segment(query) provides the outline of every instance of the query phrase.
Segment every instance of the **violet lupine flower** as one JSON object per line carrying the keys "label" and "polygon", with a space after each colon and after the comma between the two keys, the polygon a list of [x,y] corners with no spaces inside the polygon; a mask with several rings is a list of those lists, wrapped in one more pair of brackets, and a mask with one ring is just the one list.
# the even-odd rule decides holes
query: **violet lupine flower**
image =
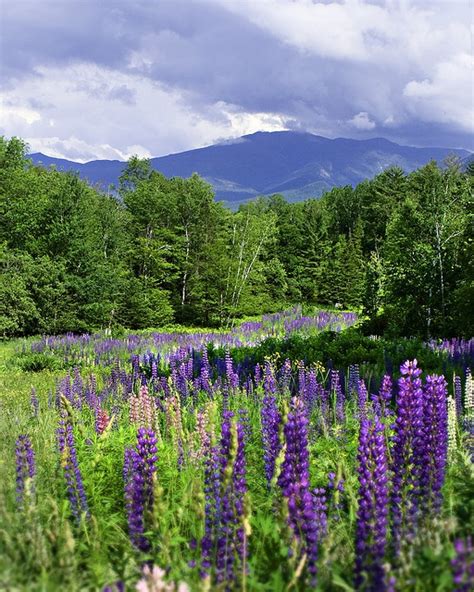
{"label": "violet lupine flower", "polygon": [[67,491],[72,513],[78,523],[84,516],[89,519],[89,510],[81,472],[78,463],[72,423],[62,418],[59,423],[57,432],[59,453],[67,487]]}
{"label": "violet lupine flower", "polygon": [[228,348],[225,353],[225,360],[226,376],[228,384],[231,389],[236,389],[239,385],[239,378],[238,374],[234,371],[232,359]]}
{"label": "violet lupine flower", "polygon": [[386,590],[385,579],[385,574],[383,566],[387,536],[389,494],[388,489],[388,471],[387,456],[383,424],[376,417],[373,421],[365,419],[361,422],[359,438],[358,460],[359,489],[356,534],[355,585],[356,589],[363,589],[369,592],[377,592]]}
{"label": "violet lupine flower", "polygon": [[209,576],[212,567],[215,552],[216,532],[218,527],[219,521],[221,501],[220,488],[220,480],[221,471],[218,447],[213,447],[208,449],[205,462],[204,484],[205,506],[204,535],[201,542],[201,567],[200,574],[203,579]]}
{"label": "violet lupine flower", "polygon": [[282,391],[290,390],[290,387],[292,375],[291,361],[289,359],[285,359],[285,361],[282,367],[279,378],[279,384]]}
{"label": "violet lupine flower", "polygon": [[254,378],[256,388],[257,387],[258,387],[262,379],[261,368],[260,364],[257,363],[255,367]]}
{"label": "violet lupine flower", "polygon": [[25,434],[21,434],[16,441],[16,485],[17,503],[20,508],[23,506],[25,499],[25,493],[28,497],[33,491],[33,485],[32,481],[36,473],[35,457],[30,438]]}
{"label": "violet lupine flower", "polygon": [[454,381],[454,391],[456,407],[456,414],[458,419],[461,417],[462,413],[462,389],[461,380],[460,376],[455,376]]}
{"label": "violet lupine flower", "polygon": [[360,419],[365,419],[367,414],[368,392],[364,380],[359,380],[357,386],[358,408],[358,414]]}
{"label": "violet lupine flower", "polygon": [[393,386],[391,377],[386,374],[383,378],[382,383],[378,395],[378,404],[380,405],[381,411],[384,416],[390,416],[390,402],[391,402]]}
{"label": "violet lupine flower", "polygon": [[201,577],[206,578],[215,574],[215,584],[226,584],[228,589],[235,584],[236,576],[247,554],[245,534],[245,497],[247,489],[245,455],[245,437],[243,425],[233,423],[233,412],[224,411],[221,432],[220,448],[210,448],[205,465],[205,531],[201,544]]}
{"label": "violet lupine flower", "polygon": [[[235,580],[237,572],[247,555],[245,540],[244,523],[243,525],[245,497],[247,490],[245,452],[245,438],[243,426],[239,423],[228,426],[231,430],[231,447],[227,453],[227,465],[224,470],[223,479],[224,490],[222,497],[222,511],[217,545],[216,576],[217,583],[226,582],[229,587]],[[225,477],[231,472],[230,479]]]}
{"label": "violet lupine flower", "polygon": [[301,399],[294,397],[291,403],[291,407],[284,430],[286,447],[284,459],[278,479],[278,483],[288,503],[288,523],[298,544],[300,557],[306,555],[307,559],[308,585],[315,586],[316,582],[318,546],[318,532],[320,528],[317,523],[317,516],[314,499],[310,489],[309,476],[308,425],[304,403]]}
{"label": "violet lupine flower", "polygon": [[31,395],[30,399],[34,417],[37,417],[39,412],[39,400],[37,396],[36,389],[33,387],[31,391]]}
{"label": "violet lupine flower", "polygon": [[209,362],[207,348],[203,346],[202,351],[202,357],[200,373],[200,383],[201,387],[206,393],[211,394],[212,390],[211,385],[211,368]]}
{"label": "violet lupine flower", "polygon": [[264,392],[268,395],[274,395],[277,391],[277,383],[274,375],[273,368],[269,361],[266,361],[264,368]]}
{"label": "violet lupine flower", "polygon": [[467,537],[465,540],[459,539],[454,542],[455,558],[451,561],[454,587],[453,592],[471,592],[474,588],[474,549],[473,542],[471,537]]}
{"label": "violet lupine flower", "polygon": [[317,529],[317,533],[318,541],[320,541],[325,537],[327,533],[328,523],[327,524],[328,516],[328,509],[326,489],[322,488],[316,488],[312,490],[314,501],[315,522]]}
{"label": "violet lupine flower", "polygon": [[137,445],[135,449],[129,448],[125,450],[124,472],[125,503],[127,514],[130,538],[133,545],[141,551],[149,551],[150,543],[144,534],[148,517],[152,511],[154,500],[154,489],[156,466],[157,440],[153,431],[145,428],[139,428],[137,436]]}
{"label": "violet lupine flower", "polygon": [[442,488],[444,483],[448,449],[448,421],[447,398],[447,384],[443,376],[431,375],[426,377],[426,384],[424,392],[423,411],[423,438],[424,448],[420,476],[420,490],[422,510],[425,515],[436,514],[440,510],[442,503]]}
{"label": "violet lupine flower", "polygon": [[417,366],[417,359],[411,362],[407,361],[400,368],[402,375],[398,382],[399,387],[398,391],[392,464],[393,479],[392,484],[392,497],[391,501],[393,521],[392,532],[395,552],[399,554],[402,538],[409,542],[415,534],[419,510],[419,500],[420,474],[423,461],[423,393],[420,375],[422,371]]}
{"label": "violet lupine flower", "polygon": [[279,434],[280,427],[282,419],[277,404],[275,397],[271,394],[267,394],[263,399],[261,411],[263,450],[264,454],[265,474],[268,486],[270,487],[274,474],[276,460],[281,450],[281,444]]}
{"label": "violet lupine flower", "polygon": [[335,420],[340,423],[344,422],[345,415],[344,404],[344,396],[340,382],[340,378],[339,373],[335,370],[331,370],[331,390],[335,399]]}
{"label": "violet lupine flower", "polygon": [[359,366],[356,364],[350,366],[349,370],[348,391],[349,396],[357,392],[360,378],[359,370]]}

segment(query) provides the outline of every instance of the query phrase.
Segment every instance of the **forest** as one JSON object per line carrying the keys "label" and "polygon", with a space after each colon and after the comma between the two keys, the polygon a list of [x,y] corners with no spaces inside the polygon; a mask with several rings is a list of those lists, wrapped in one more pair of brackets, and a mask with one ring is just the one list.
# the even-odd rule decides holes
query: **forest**
{"label": "forest", "polygon": [[472,206],[473,169],[464,172],[454,159],[440,167],[433,162],[407,176],[400,168],[391,168],[357,186],[336,188],[319,198],[291,204],[278,195],[251,200],[234,212],[215,200],[211,187],[196,174],[189,178],[167,178],[150,168],[148,160],[131,157],[115,190],[106,192],[92,187],[73,174],[35,167],[28,161],[26,145],[21,139],[0,139],[0,246],[2,273],[0,283],[0,336],[18,336],[45,333],[81,332],[117,326],[139,329],[176,323],[200,326],[231,326],[237,318],[279,310],[296,303],[357,310],[365,317],[368,332],[427,337],[469,336],[474,332]]}

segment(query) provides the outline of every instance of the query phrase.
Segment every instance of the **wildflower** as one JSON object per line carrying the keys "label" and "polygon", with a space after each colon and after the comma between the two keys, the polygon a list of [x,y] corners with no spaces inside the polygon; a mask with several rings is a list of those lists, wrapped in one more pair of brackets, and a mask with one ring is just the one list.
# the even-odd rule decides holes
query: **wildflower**
{"label": "wildflower", "polygon": [[454,542],[455,556],[451,562],[453,577],[453,582],[455,586],[454,592],[471,592],[474,588],[474,550],[472,538],[468,536],[465,540],[459,539]]}
{"label": "wildflower", "polygon": [[143,569],[142,576],[143,576],[136,585],[135,590],[138,592],[191,592],[189,587],[186,583],[181,582],[177,585],[173,582],[166,582],[165,579],[166,572],[158,566],[153,565],[151,568],[146,564]]}
{"label": "wildflower", "polygon": [[388,473],[387,456],[384,433],[384,428],[377,417],[373,421],[363,420],[360,427],[358,457],[358,466],[359,484],[356,540],[355,587],[360,590],[364,585],[364,574],[366,578],[364,589],[373,592],[385,589],[385,574],[383,566],[387,533],[389,496],[388,491]]}
{"label": "wildflower", "polygon": [[280,426],[282,418],[278,409],[275,397],[268,393],[263,399],[261,411],[263,450],[264,450],[265,475],[269,486],[273,478],[275,467],[275,463],[281,448],[279,433]]}
{"label": "wildflower", "polygon": [[151,545],[144,534],[147,518],[152,512],[154,500],[154,488],[157,456],[156,437],[153,431],[145,428],[139,428],[137,436],[137,444],[135,449],[129,448],[125,450],[124,472],[125,500],[130,538],[133,544],[141,551],[148,551]]}
{"label": "wildflower", "polygon": [[440,510],[442,502],[441,490],[444,482],[448,448],[448,421],[447,398],[447,384],[443,376],[432,375],[426,378],[423,407],[423,423],[424,447],[420,478],[420,493],[422,497],[422,507],[424,513],[436,513]]}
{"label": "wildflower", "polygon": [[395,550],[398,554],[404,534],[407,542],[413,537],[416,526],[419,508],[419,481],[421,466],[423,462],[423,391],[420,377],[421,371],[417,366],[417,359],[412,362],[407,361],[400,368],[402,376],[399,380],[393,452],[393,463],[392,467],[393,475],[392,500],[393,524],[393,538]]}
{"label": "wildflower", "polygon": [[17,496],[17,502],[19,507],[23,506],[26,497],[27,497],[32,493],[33,487],[32,481],[36,473],[35,457],[30,438],[28,435],[23,434],[18,437],[16,443],[16,482],[17,486],[16,490]]}
{"label": "wildflower", "polygon": [[83,516],[89,518],[89,510],[81,472],[78,463],[73,427],[69,420],[62,417],[57,432],[58,442],[58,446],[61,458],[61,462],[67,486],[67,491],[73,515],[78,522],[80,521]]}
{"label": "wildflower", "polygon": [[308,423],[303,402],[298,398],[294,396],[284,431],[286,448],[278,483],[288,504],[288,523],[293,533],[293,537],[299,548],[298,559],[301,561],[305,555],[306,559],[309,586],[316,586],[318,544],[318,534],[320,527],[317,522],[317,516],[314,498],[310,490],[309,475],[309,459],[307,427]]}

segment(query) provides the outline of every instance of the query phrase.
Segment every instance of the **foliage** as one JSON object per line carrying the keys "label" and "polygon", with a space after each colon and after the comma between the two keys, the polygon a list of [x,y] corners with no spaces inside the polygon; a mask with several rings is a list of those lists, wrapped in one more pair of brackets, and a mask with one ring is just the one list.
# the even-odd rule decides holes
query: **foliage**
{"label": "foliage", "polygon": [[234,212],[215,201],[211,186],[195,174],[187,179],[166,177],[151,169],[149,160],[132,157],[123,171],[117,191],[106,193],[87,185],[74,174],[33,166],[26,157],[26,144],[18,138],[0,140],[0,336],[92,330],[123,326],[138,329],[175,322],[186,324],[229,327],[239,318],[277,310],[283,304],[336,306],[365,312],[377,334],[429,337],[470,336],[474,330],[474,257],[472,235],[472,176],[451,159],[442,169],[432,163],[406,176],[400,168],[391,168],[353,188],[346,186],[328,191],[321,199],[289,204],[279,195],[252,200]]}

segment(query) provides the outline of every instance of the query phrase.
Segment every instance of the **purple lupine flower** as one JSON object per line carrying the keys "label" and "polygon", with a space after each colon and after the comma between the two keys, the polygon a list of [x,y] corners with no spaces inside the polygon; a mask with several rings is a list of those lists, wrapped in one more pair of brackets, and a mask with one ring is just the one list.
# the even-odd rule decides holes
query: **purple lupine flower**
{"label": "purple lupine flower", "polygon": [[247,491],[245,453],[245,439],[244,428],[240,423],[234,424],[233,413],[229,411],[223,411],[220,446],[209,450],[205,465],[205,530],[201,545],[201,577],[215,576],[215,583],[227,585],[227,590],[234,583],[239,569],[247,554],[245,534],[244,530],[245,496]]}
{"label": "purple lupine flower", "polygon": [[359,366],[356,364],[350,366],[349,369],[348,392],[349,397],[350,396],[358,391],[359,380],[360,380]]}
{"label": "purple lupine flower", "polygon": [[201,387],[206,393],[211,394],[212,389],[211,388],[211,368],[209,362],[207,348],[203,346],[202,351],[202,357],[200,373],[200,383]]}
{"label": "purple lupine flower", "polygon": [[331,370],[331,390],[335,399],[335,418],[336,422],[340,423],[344,422],[345,417],[344,402],[344,396],[340,382],[340,378],[339,373],[335,370]]}
{"label": "purple lupine flower", "polygon": [[33,386],[31,390],[31,395],[30,399],[34,417],[37,417],[39,412],[39,400],[37,396],[36,390]]}
{"label": "purple lupine flower", "polygon": [[264,368],[264,392],[268,395],[274,395],[277,391],[277,383],[274,375],[273,368],[269,361],[266,361]]}
{"label": "purple lupine flower", "polygon": [[315,586],[316,582],[318,546],[318,530],[317,517],[314,499],[310,489],[309,476],[308,421],[304,404],[301,399],[294,397],[291,403],[291,408],[284,429],[286,447],[284,459],[278,479],[278,483],[288,504],[288,523],[293,532],[293,536],[299,545],[301,558],[305,553],[307,558],[308,585]]}
{"label": "purple lupine flower", "polygon": [[426,377],[423,402],[423,437],[424,447],[420,478],[420,492],[422,500],[422,508],[425,515],[436,514],[440,510],[442,503],[442,488],[444,483],[448,449],[448,422],[447,399],[447,384],[443,376],[431,375]]}
{"label": "purple lupine flower", "polygon": [[16,441],[16,485],[17,503],[19,507],[23,506],[25,499],[25,493],[28,495],[33,492],[33,486],[32,481],[36,473],[35,457],[33,448],[29,436],[25,434],[21,434]]}
{"label": "purple lupine flower", "polygon": [[386,374],[383,378],[382,383],[378,395],[378,403],[380,407],[383,416],[390,416],[390,402],[391,404],[393,386],[391,377]]}
{"label": "purple lupine flower", "polygon": [[359,489],[356,534],[355,585],[356,589],[361,589],[364,583],[364,590],[371,592],[385,591],[385,574],[383,566],[387,536],[389,494],[388,489],[388,473],[387,454],[384,433],[384,427],[377,417],[373,421],[365,419],[361,422],[359,438],[358,460]]}
{"label": "purple lupine flower", "polygon": [[219,522],[221,501],[220,486],[220,479],[221,471],[218,447],[208,448],[205,463],[204,485],[205,501],[205,510],[204,535],[201,541],[201,568],[200,574],[203,579],[208,576],[212,567],[215,552],[216,534]]}
{"label": "purple lupine flower", "polygon": [[261,368],[260,364],[257,363],[255,367],[254,378],[255,383],[256,387],[258,387],[262,379]]}
{"label": "purple lupine flower", "polygon": [[[235,580],[237,571],[247,555],[243,522],[245,497],[247,489],[246,477],[245,446],[245,438],[243,426],[237,422],[231,444],[231,448],[227,452],[227,464],[223,478],[222,512],[220,519],[219,537],[217,541],[216,579],[217,583],[226,582],[228,586]],[[226,479],[226,473],[231,470],[230,479]],[[235,460],[230,464],[235,454]],[[228,424],[231,431],[233,426]]]}
{"label": "purple lupine flower", "polygon": [[289,359],[285,359],[285,361],[281,369],[279,380],[280,389],[283,391],[289,390],[291,382],[292,374],[291,362]]}
{"label": "purple lupine flower", "polygon": [[148,516],[152,512],[154,500],[154,487],[157,457],[157,438],[152,429],[140,428],[137,434],[137,444],[135,449],[125,449],[124,474],[125,499],[128,521],[130,539],[137,549],[147,552],[150,548],[150,543],[144,534]]}
{"label": "purple lupine flower", "polygon": [[455,557],[451,562],[452,568],[454,588],[453,587],[453,592],[471,592],[474,588],[474,548],[471,536],[464,539],[459,539],[454,542]]}
{"label": "purple lupine flower", "polygon": [[462,416],[462,389],[461,380],[460,376],[455,376],[454,381],[454,393],[455,397],[456,414],[458,419]]}
{"label": "purple lupine flower", "polygon": [[420,375],[422,371],[417,366],[417,359],[411,362],[407,361],[400,368],[402,375],[398,382],[399,387],[398,391],[392,463],[393,478],[392,483],[392,531],[395,553],[399,554],[402,538],[409,542],[415,534],[419,508],[419,500],[420,474],[423,461],[423,393]]}
{"label": "purple lupine flower", "polygon": [[279,435],[280,425],[282,419],[275,398],[272,394],[268,394],[263,399],[261,411],[263,450],[264,454],[265,474],[267,480],[267,484],[270,486],[274,475],[275,463],[281,449],[281,444]]}
{"label": "purple lupine flower", "polygon": [[367,414],[368,392],[364,380],[359,380],[357,387],[358,410],[358,414],[360,419],[365,419]]}
{"label": "purple lupine flower", "polygon": [[307,373],[306,388],[306,402],[309,414],[311,414],[317,402],[320,391],[320,386],[317,380],[316,374],[313,368]]}
{"label": "purple lupine flower", "polygon": [[231,389],[236,389],[239,385],[239,376],[234,370],[232,359],[230,353],[227,348],[225,354],[225,359],[226,377],[228,384]]}
{"label": "purple lupine flower", "polygon": [[57,432],[59,453],[61,458],[61,462],[67,487],[67,492],[70,503],[72,514],[78,523],[84,516],[89,519],[89,510],[81,472],[79,467],[75,442],[72,424],[67,419],[61,418]]}
{"label": "purple lupine flower", "polygon": [[328,516],[327,493],[324,488],[314,488],[313,491],[314,503],[315,521],[317,529],[317,533],[318,541],[321,541],[326,535],[328,526],[327,522]]}

